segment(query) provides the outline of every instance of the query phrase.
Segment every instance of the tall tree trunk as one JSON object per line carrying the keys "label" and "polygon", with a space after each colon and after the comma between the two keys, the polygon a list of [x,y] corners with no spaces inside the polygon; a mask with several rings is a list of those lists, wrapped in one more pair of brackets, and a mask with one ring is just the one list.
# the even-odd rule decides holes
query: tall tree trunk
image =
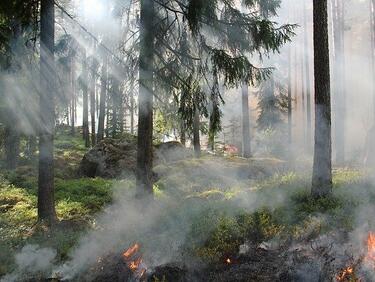
{"label": "tall tree trunk", "polygon": [[70,72],[71,71],[70,75],[71,79],[71,135],[75,136],[75,118],[76,94],[76,86],[75,67],[75,62],[74,57],[72,57],[70,62],[71,66]]}
{"label": "tall tree trunk", "polygon": [[137,163],[136,175],[137,197],[153,197],[152,163],[153,119],[153,64],[154,42],[154,0],[141,0],[140,5],[140,43],[139,66],[139,86],[138,109]]}
{"label": "tall tree trunk", "polygon": [[96,63],[94,58],[92,58],[91,70],[90,83],[90,105],[91,125],[91,145],[95,147],[96,141]]}
{"label": "tall tree trunk", "polygon": [[243,83],[242,88],[242,156],[245,158],[250,158],[251,156],[251,147],[250,128],[250,123],[249,102],[249,96],[248,85],[245,83]]}
{"label": "tall tree trunk", "polygon": [[104,139],[104,129],[105,119],[106,109],[107,89],[107,56],[105,56],[103,60],[103,63],[101,77],[101,85],[99,113],[98,128],[98,133],[97,138],[98,142],[99,142]]}
{"label": "tall tree trunk", "polygon": [[292,54],[292,49],[290,45],[288,52],[288,97],[288,142],[290,147],[292,143],[292,60],[291,62]]}
{"label": "tall tree trunk", "polygon": [[375,0],[370,0],[370,17],[371,23],[370,23],[371,43],[371,61],[372,75],[373,79],[371,80],[372,82],[372,88],[373,102],[373,106],[374,112],[373,110],[373,115],[374,125],[375,123]]}
{"label": "tall tree trunk", "polygon": [[315,87],[315,138],[314,157],[311,194],[315,198],[326,197],[332,193],[332,164],[331,160],[332,156],[331,139],[331,112],[330,89],[330,75],[329,52],[328,27],[328,23],[327,0],[313,0],[314,50],[314,65]]}
{"label": "tall tree trunk", "polygon": [[186,144],[186,128],[185,123],[182,119],[180,122],[180,140],[181,144],[185,146]]}
{"label": "tall tree trunk", "polygon": [[200,136],[200,116],[199,111],[197,107],[195,107],[194,117],[193,124],[193,139],[194,153],[196,158],[199,158],[201,155]]}
{"label": "tall tree trunk", "polygon": [[131,78],[130,96],[130,132],[133,136],[134,132],[134,115],[135,107],[134,90],[134,80],[135,79]]}
{"label": "tall tree trunk", "polygon": [[55,90],[55,75],[54,48],[55,29],[54,26],[54,0],[41,0],[40,35],[40,42],[41,46],[40,51],[41,90],[40,95],[40,104],[41,126],[39,130],[39,165],[38,188],[38,220],[50,224],[54,223],[56,219],[55,205],[54,200],[54,156],[53,152],[54,136],[55,110],[54,102]]}
{"label": "tall tree trunk", "polygon": [[88,72],[86,58],[86,52],[87,51],[83,50],[83,60],[82,81],[82,85],[83,105],[83,138],[85,142],[85,147],[89,148],[90,144],[89,135],[88,112],[88,85],[87,87],[88,79]]}
{"label": "tall tree trunk", "polygon": [[19,156],[20,136],[19,132],[16,126],[8,125],[5,128],[5,144],[6,164],[6,168],[10,170],[12,170],[16,169],[18,161]]}
{"label": "tall tree trunk", "polygon": [[35,154],[37,145],[37,141],[36,137],[33,132],[28,138],[27,143],[27,156],[30,160],[34,160],[35,158]]}
{"label": "tall tree trunk", "polygon": [[112,117],[111,122],[112,132],[112,138],[114,138],[117,136],[118,122],[118,112],[119,104],[118,100],[119,96],[119,83],[116,77],[113,77],[112,82],[112,90],[111,94],[112,108]]}
{"label": "tall tree trunk", "polygon": [[307,147],[309,152],[311,151],[312,131],[311,108],[311,93],[310,70],[310,47],[308,43],[308,38],[309,32],[307,15],[307,11],[306,2],[304,2],[304,38],[305,60],[305,77],[304,81],[306,94],[306,107],[307,123],[306,127],[307,137],[306,135],[307,141]]}
{"label": "tall tree trunk", "polygon": [[125,121],[125,112],[124,99],[123,94],[120,88],[119,91],[119,131],[121,135],[122,135],[124,131]]}
{"label": "tall tree trunk", "polygon": [[341,0],[333,0],[333,15],[334,37],[334,80],[335,114],[335,131],[336,163],[343,164],[345,160],[345,132],[346,104],[345,82],[344,59],[344,9],[343,4]]}

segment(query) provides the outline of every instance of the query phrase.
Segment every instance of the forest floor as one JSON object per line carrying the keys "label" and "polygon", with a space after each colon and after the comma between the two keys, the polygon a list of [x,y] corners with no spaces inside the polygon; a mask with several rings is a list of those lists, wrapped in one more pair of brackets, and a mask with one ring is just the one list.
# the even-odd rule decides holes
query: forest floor
{"label": "forest floor", "polygon": [[[360,222],[358,207],[366,207],[375,201],[374,181],[368,177],[364,171],[352,168],[335,168],[334,173],[334,196],[328,199],[314,200],[309,196],[310,176],[305,164],[291,165],[276,159],[254,159],[249,161],[236,157],[222,157],[207,155],[199,159],[190,159],[154,167],[159,179],[154,186],[156,201],[169,203],[176,202],[175,208],[190,210],[198,206],[189,220],[190,227],[185,235],[183,247],[184,251],[210,263],[215,263],[224,259],[229,255],[237,253],[241,245],[249,241],[260,243],[270,242],[276,238],[280,241],[292,240],[296,242],[320,236],[334,230],[344,230],[350,233],[365,222]],[[84,234],[95,227],[97,214],[105,211],[105,207],[112,203],[115,195],[134,190],[134,179],[116,180],[97,178],[81,178],[77,173],[78,167],[83,155],[86,151],[80,138],[61,133],[57,135],[55,144],[56,164],[55,196],[57,213],[61,223],[57,229],[46,232],[35,225],[36,219],[37,174],[35,162],[23,160],[15,172],[0,170],[0,276],[13,271],[15,267],[14,254],[27,244],[36,244],[57,250],[57,261],[66,261],[70,252]],[[160,220],[159,225],[167,224]]]}

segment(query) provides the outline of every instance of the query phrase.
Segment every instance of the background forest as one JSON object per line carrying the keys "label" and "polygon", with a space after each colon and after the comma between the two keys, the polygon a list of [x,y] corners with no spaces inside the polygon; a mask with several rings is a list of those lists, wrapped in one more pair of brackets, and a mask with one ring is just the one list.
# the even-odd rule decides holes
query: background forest
{"label": "background forest", "polygon": [[0,281],[338,281],[375,281],[375,183],[373,174],[375,158],[375,0],[36,0],[5,0],[0,6]]}

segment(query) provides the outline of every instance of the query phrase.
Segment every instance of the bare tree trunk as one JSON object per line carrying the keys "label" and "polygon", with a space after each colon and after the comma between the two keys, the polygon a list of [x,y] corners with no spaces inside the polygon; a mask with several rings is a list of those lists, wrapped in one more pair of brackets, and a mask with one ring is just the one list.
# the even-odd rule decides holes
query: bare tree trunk
{"label": "bare tree trunk", "polygon": [[155,13],[153,0],[140,0],[140,43],[139,66],[139,86],[138,109],[138,125],[137,148],[137,161],[136,176],[137,196],[142,198],[147,197],[153,197],[152,161],[153,135],[153,64],[154,42],[154,19]]}
{"label": "bare tree trunk", "polygon": [[118,104],[119,90],[119,85],[118,81],[116,77],[113,77],[112,82],[112,90],[111,94],[112,106],[112,117],[111,121],[112,133],[112,138],[114,138],[117,136],[118,120],[118,114],[117,110],[119,106]]}
{"label": "bare tree trunk", "polygon": [[182,119],[180,122],[180,140],[181,144],[185,146],[186,144],[186,128],[185,123]]}
{"label": "bare tree trunk", "polygon": [[89,147],[90,145],[89,134],[88,113],[88,88],[87,84],[88,80],[88,72],[86,58],[86,52],[87,51],[83,50],[83,60],[82,81],[82,85],[83,105],[83,138],[85,142],[85,147]]}
{"label": "bare tree trunk", "polygon": [[345,160],[345,132],[346,104],[345,82],[344,47],[344,9],[342,1],[338,0],[333,0],[333,6],[332,4],[333,12],[334,40],[334,80],[335,114],[335,131],[336,163],[343,164]]}
{"label": "bare tree trunk", "polygon": [[53,152],[54,136],[55,112],[54,100],[55,92],[55,75],[54,48],[55,29],[54,26],[54,0],[41,0],[40,35],[40,45],[41,43],[40,54],[41,87],[40,98],[40,104],[41,126],[39,130],[39,165],[38,188],[38,220],[51,224],[55,222],[56,216],[54,198],[54,156]]}
{"label": "bare tree trunk", "polygon": [[92,58],[91,70],[90,87],[90,105],[91,125],[91,145],[95,147],[96,141],[96,65],[95,60],[96,59]]}
{"label": "bare tree trunk", "polygon": [[100,100],[100,104],[99,108],[100,108],[99,112],[98,129],[97,141],[99,142],[104,139],[104,129],[105,119],[106,109],[107,89],[107,68],[108,60],[107,62],[107,57],[106,55],[103,59],[103,63],[101,75],[101,85]]}
{"label": "bare tree trunk", "polygon": [[119,91],[119,131],[121,135],[123,134],[124,130],[125,123],[124,122],[125,118],[125,114],[124,99],[123,94],[120,88]]}
{"label": "bare tree trunk", "polygon": [[291,55],[292,49],[293,48],[289,47],[288,54],[288,99],[288,142],[290,147],[292,143],[292,85],[292,60],[291,62],[292,54]]}
{"label": "bare tree trunk", "polygon": [[134,80],[132,77],[131,81],[130,92],[130,132],[133,136],[134,132],[134,115],[135,107],[134,90]]}
{"label": "bare tree trunk", "polygon": [[244,83],[243,82],[242,89],[242,156],[245,158],[250,158],[251,156],[251,147],[250,128],[250,123],[249,102],[249,96],[248,85]]}
{"label": "bare tree trunk", "polygon": [[195,108],[193,124],[193,139],[194,153],[196,158],[199,158],[201,155],[200,136],[200,116],[199,111],[196,106]]}
{"label": "bare tree trunk", "polygon": [[310,50],[308,42],[309,28],[308,29],[307,11],[306,2],[304,2],[304,35],[305,57],[305,80],[304,80],[306,95],[306,107],[307,123],[306,127],[307,131],[307,137],[306,135],[307,141],[307,146],[309,153],[311,149],[312,134],[312,130],[311,109],[311,93],[310,70]]}
{"label": "bare tree trunk", "polygon": [[76,101],[76,86],[75,67],[75,62],[74,58],[71,58],[70,64],[71,64],[70,74],[71,90],[71,133],[74,137],[75,133],[75,111]]}
{"label": "bare tree trunk", "polygon": [[318,198],[328,196],[332,193],[332,163],[331,159],[332,155],[331,140],[331,111],[330,88],[330,75],[329,52],[328,27],[328,23],[327,0],[313,0],[314,45],[314,64],[315,86],[315,138],[314,157],[311,194],[314,198]]}
{"label": "bare tree trunk", "polygon": [[370,28],[371,34],[371,59],[372,77],[373,75],[372,84],[373,106],[374,112],[373,111],[374,123],[375,125],[375,0],[370,0],[370,14],[371,24]]}

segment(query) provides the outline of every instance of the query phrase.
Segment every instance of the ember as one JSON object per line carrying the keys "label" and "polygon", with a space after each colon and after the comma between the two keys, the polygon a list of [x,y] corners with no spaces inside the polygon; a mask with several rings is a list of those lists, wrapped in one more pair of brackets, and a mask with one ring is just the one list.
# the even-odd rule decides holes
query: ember
{"label": "ember", "polygon": [[356,275],[353,267],[351,266],[349,266],[344,269],[338,274],[336,276],[336,281],[342,281],[361,282],[361,279],[356,277]]}
{"label": "ember", "polygon": [[138,243],[135,243],[135,244],[125,251],[124,251],[123,255],[124,261],[128,267],[132,272],[133,276],[140,281],[143,281],[145,278],[145,274],[147,270],[147,268],[144,262],[143,261],[142,257],[139,252],[140,247]]}

